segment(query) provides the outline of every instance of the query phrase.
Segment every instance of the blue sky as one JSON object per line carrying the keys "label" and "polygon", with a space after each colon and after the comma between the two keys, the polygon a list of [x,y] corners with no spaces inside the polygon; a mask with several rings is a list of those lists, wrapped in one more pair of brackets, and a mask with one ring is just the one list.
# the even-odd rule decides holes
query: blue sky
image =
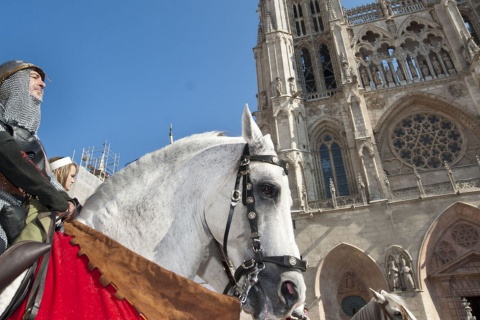
{"label": "blue sky", "polygon": [[[79,161],[82,148],[99,147],[107,140],[112,152],[120,155],[120,168],[146,153],[159,149],[169,143],[169,125],[173,124],[174,140],[196,133],[219,130],[233,136],[241,135],[241,116],[244,104],[248,103],[252,111],[256,110],[256,78],[253,48],[256,44],[258,20],[256,11],[258,2],[253,0],[245,1],[212,0],[207,2],[195,0],[161,2],[157,0],[76,1],[54,0],[44,1],[16,0],[2,2],[0,18],[4,27],[0,35],[0,62],[20,58],[38,65],[49,75],[42,111],[42,120],[39,134],[49,156],[71,156],[75,150],[75,161]],[[342,1],[343,6],[349,8],[374,1]]]}

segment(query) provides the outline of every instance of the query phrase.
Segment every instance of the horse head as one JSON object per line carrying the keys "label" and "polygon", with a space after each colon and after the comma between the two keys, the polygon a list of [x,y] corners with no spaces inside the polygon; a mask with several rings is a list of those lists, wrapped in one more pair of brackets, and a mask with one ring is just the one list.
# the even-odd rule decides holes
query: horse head
{"label": "horse head", "polygon": [[[301,272],[307,267],[300,257],[299,250],[295,242],[290,210],[292,202],[288,183],[286,162],[278,158],[270,137],[262,135],[246,106],[243,117],[243,137],[227,137],[217,132],[204,133],[180,139],[166,147],[143,156],[105,181],[85,203],[78,220],[100,231],[135,252],[182,276],[193,279],[197,275],[204,279],[217,291],[222,291],[229,282],[228,293],[238,297],[245,311],[257,319],[283,318],[304,301],[306,288]],[[218,251],[223,253],[229,265],[226,270],[233,269],[232,275],[225,273]]]}
{"label": "horse head", "polygon": [[300,260],[299,250],[295,242],[290,210],[292,202],[287,176],[288,170],[286,162],[278,158],[269,135],[263,136],[246,105],[243,115],[242,124],[242,135],[246,143],[240,162],[235,186],[231,185],[232,197],[229,214],[224,208],[225,218],[219,220],[216,208],[206,213],[206,221],[215,239],[222,244],[223,253],[228,259],[232,272],[229,285],[226,290],[240,299],[243,309],[257,319],[279,319],[289,315],[292,311],[304,302],[306,288],[303,277],[300,271],[306,267],[304,261]]}
{"label": "horse head", "polygon": [[374,300],[380,307],[383,313],[383,319],[388,320],[414,320],[416,319],[410,311],[406,308],[405,303],[403,299],[397,295],[390,294],[383,290],[376,291],[370,288]]}

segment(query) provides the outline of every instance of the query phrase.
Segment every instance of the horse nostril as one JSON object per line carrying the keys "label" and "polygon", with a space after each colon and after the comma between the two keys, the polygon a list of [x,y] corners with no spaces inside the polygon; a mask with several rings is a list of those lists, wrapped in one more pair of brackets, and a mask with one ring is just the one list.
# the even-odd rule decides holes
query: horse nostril
{"label": "horse nostril", "polygon": [[298,299],[298,294],[293,283],[290,281],[285,281],[282,285],[281,289],[281,293],[285,300],[286,307],[289,308],[293,307],[296,303]]}

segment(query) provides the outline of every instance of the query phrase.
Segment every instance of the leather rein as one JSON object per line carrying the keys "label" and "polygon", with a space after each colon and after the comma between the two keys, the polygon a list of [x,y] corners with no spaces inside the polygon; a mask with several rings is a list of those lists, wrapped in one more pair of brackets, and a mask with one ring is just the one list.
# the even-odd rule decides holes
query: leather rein
{"label": "leather rein", "polygon": [[[263,256],[260,235],[258,231],[258,214],[255,207],[254,187],[251,181],[249,164],[252,162],[261,162],[268,163],[282,167],[287,175],[288,173],[288,163],[280,159],[276,156],[268,155],[250,155],[248,143],[246,144],[243,153],[241,157],[234,188],[231,198],[230,209],[226,225],[224,236],[223,246],[219,245],[225,270],[229,279],[229,283],[226,287],[223,293],[228,294],[233,287],[232,295],[239,299],[242,305],[246,302],[249,291],[258,281],[258,275],[265,267],[266,262],[272,263],[286,268],[301,271],[306,271],[307,266],[307,262],[296,257],[287,255],[281,256]],[[234,209],[241,198],[243,205],[247,207],[247,216],[250,226],[253,254],[254,258],[245,261],[235,270],[228,256],[227,248],[229,231],[233,217]],[[240,191],[240,181],[242,181],[242,190]]]}

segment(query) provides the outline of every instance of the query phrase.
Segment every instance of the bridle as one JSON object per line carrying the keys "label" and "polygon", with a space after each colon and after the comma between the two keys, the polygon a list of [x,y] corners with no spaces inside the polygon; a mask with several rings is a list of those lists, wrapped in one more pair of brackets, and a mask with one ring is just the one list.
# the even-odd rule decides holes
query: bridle
{"label": "bridle", "polygon": [[[250,178],[250,163],[254,161],[268,163],[282,167],[287,175],[288,173],[288,163],[272,155],[250,155],[248,143],[246,144],[240,160],[240,164],[237,173],[234,189],[231,196],[230,209],[226,225],[224,236],[223,246],[219,245],[225,270],[229,279],[229,283],[224,290],[223,294],[229,294],[233,287],[231,294],[240,300],[242,305],[246,302],[249,291],[258,281],[258,275],[265,267],[266,262],[275,264],[290,269],[302,271],[306,271],[307,265],[306,261],[293,256],[263,256],[259,232],[258,231],[258,214],[255,207],[254,187]],[[247,208],[247,218],[250,224],[252,247],[254,258],[245,261],[235,270],[228,256],[227,246],[228,242],[228,237],[235,207],[240,199]],[[240,180],[242,180],[242,191],[239,190]]]}

